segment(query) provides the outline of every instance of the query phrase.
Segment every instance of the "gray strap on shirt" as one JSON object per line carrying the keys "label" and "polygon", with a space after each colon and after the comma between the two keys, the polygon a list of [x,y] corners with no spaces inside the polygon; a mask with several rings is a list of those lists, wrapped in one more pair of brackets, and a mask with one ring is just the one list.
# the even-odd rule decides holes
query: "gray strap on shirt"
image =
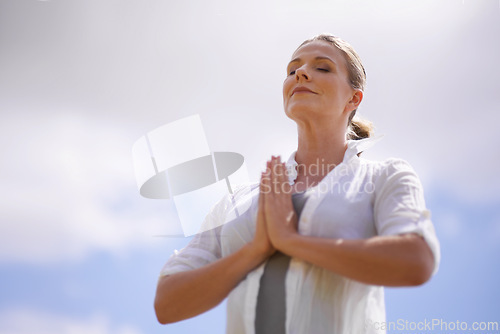
{"label": "gray strap on shirt", "polygon": [[[285,334],[286,308],[285,279],[290,260],[289,256],[277,251],[269,259],[265,267],[264,272],[261,278],[257,301],[255,324],[255,334]],[[299,217],[307,199],[304,192],[292,194],[292,201],[298,218]]]}

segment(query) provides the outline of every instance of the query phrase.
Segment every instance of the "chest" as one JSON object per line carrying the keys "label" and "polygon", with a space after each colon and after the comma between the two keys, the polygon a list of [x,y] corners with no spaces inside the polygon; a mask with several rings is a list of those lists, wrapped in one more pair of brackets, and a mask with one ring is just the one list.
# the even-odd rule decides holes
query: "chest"
{"label": "chest", "polygon": [[299,234],[328,238],[359,239],[368,238],[376,235],[376,230],[374,222],[373,203],[373,193],[358,190],[360,184],[346,183],[340,182],[329,189],[327,193],[319,196],[319,198],[311,197],[311,201],[307,203],[301,216],[299,222]]}
{"label": "chest", "polygon": [[[312,188],[307,191],[305,204],[300,217],[298,226],[300,234],[328,238],[337,238],[352,239],[367,238],[376,235],[373,216],[373,209],[374,195],[370,179],[361,175],[355,176],[347,174],[334,178],[326,178]],[[225,224],[222,230],[223,236],[221,240],[223,253],[229,254],[237,250],[253,239],[258,208],[258,193],[253,196],[250,207],[243,215]]]}

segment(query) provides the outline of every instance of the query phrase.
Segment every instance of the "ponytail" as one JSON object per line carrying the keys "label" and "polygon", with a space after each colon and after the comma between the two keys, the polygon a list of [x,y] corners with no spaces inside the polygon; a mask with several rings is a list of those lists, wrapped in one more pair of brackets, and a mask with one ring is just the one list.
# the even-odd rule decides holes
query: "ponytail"
{"label": "ponytail", "polygon": [[349,125],[347,133],[347,140],[359,140],[371,137],[373,134],[373,130],[374,128],[373,123],[367,120],[356,115],[352,119]]}

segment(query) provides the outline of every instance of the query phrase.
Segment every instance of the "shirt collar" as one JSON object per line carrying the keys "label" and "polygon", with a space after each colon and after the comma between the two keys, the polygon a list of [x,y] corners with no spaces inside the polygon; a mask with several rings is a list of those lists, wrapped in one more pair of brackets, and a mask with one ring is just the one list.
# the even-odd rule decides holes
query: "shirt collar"
{"label": "shirt collar", "polygon": [[[379,135],[367,138],[359,140],[347,140],[347,148],[344,156],[343,163],[349,162],[352,158],[357,157],[358,154],[368,149],[374,145],[381,140],[384,135]],[[286,164],[289,178],[289,183],[292,185],[297,177],[297,170],[296,168],[298,164],[295,159],[296,151],[294,151],[289,158]]]}

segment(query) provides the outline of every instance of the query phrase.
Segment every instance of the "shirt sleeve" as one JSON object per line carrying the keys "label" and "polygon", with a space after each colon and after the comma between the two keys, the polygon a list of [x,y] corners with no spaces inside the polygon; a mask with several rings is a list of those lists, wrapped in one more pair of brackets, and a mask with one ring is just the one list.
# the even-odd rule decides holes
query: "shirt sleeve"
{"label": "shirt sleeve", "polygon": [[221,257],[221,242],[220,235],[226,212],[229,203],[231,199],[230,195],[226,195],[220,201],[215,204],[205,218],[201,230],[202,232],[195,235],[188,245],[179,251],[175,250],[163,267],[160,272],[160,277],[176,273],[190,270],[202,267],[215,261]]}
{"label": "shirt sleeve", "polygon": [[376,228],[379,235],[391,235],[409,233],[415,233],[423,237],[429,246],[434,256],[434,264],[433,275],[437,272],[440,261],[440,247],[431,218],[430,213],[425,204],[423,189],[420,181],[417,175],[413,169],[406,161],[399,159],[389,159],[385,163],[377,180],[375,186],[374,219]]}

